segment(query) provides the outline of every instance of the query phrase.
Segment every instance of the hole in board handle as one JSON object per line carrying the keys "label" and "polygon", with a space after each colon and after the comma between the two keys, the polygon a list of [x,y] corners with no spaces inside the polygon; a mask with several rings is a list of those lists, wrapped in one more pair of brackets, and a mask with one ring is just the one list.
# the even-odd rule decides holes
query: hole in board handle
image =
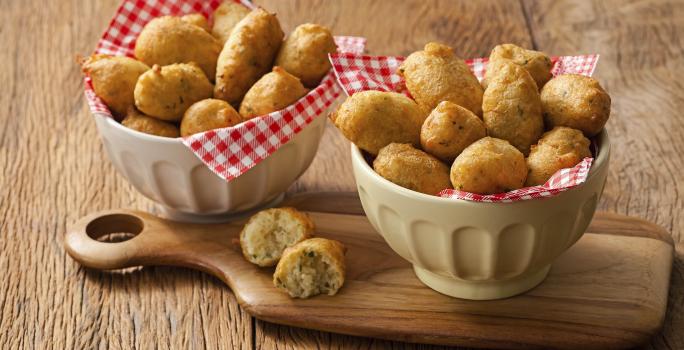
{"label": "hole in board handle", "polygon": [[144,227],[144,224],[141,219],[133,215],[125,214],[112,214],[100,217],[90,222],[86,227],[86,232],[88,236],[95,240],[107,243],[114,243],[126,241],[134,237],[140,233]]}

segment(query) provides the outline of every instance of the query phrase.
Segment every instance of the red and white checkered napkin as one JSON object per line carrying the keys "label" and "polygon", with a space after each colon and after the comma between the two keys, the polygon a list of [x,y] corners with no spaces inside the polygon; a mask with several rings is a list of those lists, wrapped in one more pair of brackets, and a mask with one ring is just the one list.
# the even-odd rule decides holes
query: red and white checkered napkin
{"label": "red and white checkered napkin", "polygon": [[[184,138],[182,142],[216,174],[228,181],[239,176],[257,164],[278,149],[324,112],[342,92],[336,83],[332,70],[322,81],[320,85],[292,105],[283,110],[249,120],[233,127],[209,131]],[[222,1],[217,0],[124,0],[117,11],[108,28],[98,43],[96,53],[133,57],[135,41],[145,24],[155,17],[166,15],[181,15],[198,12],[208,17]],[[339,53],[362,54],[367,39],[360,37],[335,37]],[[113,116],[108,108],[94,93],[90,79],[85,77],[85,95],[92,113]],[[250,8],[255,7],[247,0],[234,0]]]}
{"label": "red and white checkered napkin", "polygon": [[[405,58],[400,56],[373,56],[351,53],[337,53],[330,56],[334,72],[340,85],[347,95],[351,95],[357,92],[369,90],[394,91],[403,93],[410,97],[403,78],[396,73],[397,69]],[[587,158],[572,168],[559,170],[544,185],[524,188],[504,193],[489,195],[482,195],[450,189],[443,190],[438,195],[442,197],[459,199],[480,202],[511,202],[541,198],[550,197],[584,183],[592,163],[593,158]],[[592,76],[600,55],[591,55],[567,56],[552,57],[553,65],[551,73],[555,76],[570,73]],[[485,74],[488,58],[467,59],[466,62],[480,82]]]}

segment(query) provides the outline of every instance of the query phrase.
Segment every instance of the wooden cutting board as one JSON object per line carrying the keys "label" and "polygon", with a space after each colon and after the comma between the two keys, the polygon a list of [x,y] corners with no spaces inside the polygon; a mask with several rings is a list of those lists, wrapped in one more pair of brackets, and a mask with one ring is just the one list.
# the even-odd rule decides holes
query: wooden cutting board
{"label": "wooden cutting board", "polygon": [[[115,269],[143,265],[170,265],[194,268],[215,275],[232,288],[241,306],[255,317],[271,322],[332,332],[412,342],[499,348],[543,348],[590,349],[625,348],[640,345],[661,328],[665,314],[673,252],[673,241],[664,229],[642,220],[608,213],[597,213],[587,233],[554,264],[546,281],[527,293],[507,299],[490,301],[471,301],[452,298],[435,292],[419,282],[409,264],[393,252],[365,218],[356,194],[342,193],[303,194],[287,200],[286,204],[311,212],[319,236],[341,240],[347,247],[347,282],[336,296],[319,296],[304,300],[294,300],[271,285],[272,268],[259,268],[244,260],[236,243],[242,222],[206,225],[171,222],[146,213],[129,210],[112,210],[89,215],[70,226],[65,238],[66,249],[75,260],[88,267],[100,269]],[[118,232],[138,233],[135,237],[122,242],[108,243],[91,239]]]}

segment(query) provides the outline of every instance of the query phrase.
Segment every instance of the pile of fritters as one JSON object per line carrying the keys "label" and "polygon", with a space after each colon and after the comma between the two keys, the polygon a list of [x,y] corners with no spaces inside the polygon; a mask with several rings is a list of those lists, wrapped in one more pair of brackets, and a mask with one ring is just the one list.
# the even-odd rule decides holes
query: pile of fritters
{"label": "pile of fritters", "polygon": [[245,120],[280,110],[292,104],[308,93],[309,89],[316,87],[331,67],[327,55],[337,50],[331,31],[320,25],[307,23],[299,26],[285,39],[277,17],[261,8],[251,10],[235,2],[224,2],[214,12],[211,25],[204,16],[198,13],[182,16],[164,16],[153,19],[145,26],[136,41],[135,58],[95,55],[79,60],[84,73],[91,77],[94,91],[126,127],[149,134],[166,137],[185,136],[213,129],[233,126]]}
{"label": "pile of fritters", "polygon": [[331,116],[332,121],[346,137],[360,148],[375,157],[373,167],[377,173],[392,182],[408,189],[433,195],[446,188],[481,194],[501,193],[524,187],[544,184],[557,170],[574,166],[586,157],[591,157],[589,138],[596,135],[602,130],[610,115],[610,97],[595,79],[581,75],[567,74],[551,77],[552,61],[546,54],[509,44],[498,45],[491,51],[484,81],[480,83],[463,60],[456,56],[451,47],[437,43],[428,43],[423,50],[410,54],[396,72],[402,76],[413,99],[395,92],[365,91],[351,95]]}

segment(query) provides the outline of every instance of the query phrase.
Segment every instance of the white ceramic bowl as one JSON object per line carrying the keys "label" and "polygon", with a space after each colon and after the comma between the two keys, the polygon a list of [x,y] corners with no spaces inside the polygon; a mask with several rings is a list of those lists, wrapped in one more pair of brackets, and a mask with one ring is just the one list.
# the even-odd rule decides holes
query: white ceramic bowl
{"label": "white ceramic bowl", "polygon": [[95,114],[95,120],[105,148],[116,169],[140,192],[147,197],[163,205],[167,215],[175,219],[187,221],[222,221],[249,210],[267,206],[282,199],[282,195],[293,182],[308,168],[316,153],[327,119],[324,115],[319,116],[286,144],[254,167],[237,178],[227,182],[216,175],[208,168],[178,139],[165,138],[146,134],[129,129],[105,115]]}
{"label": "white ceramic bowl", "polygon": [[396,185],[378,175],[367,162],[359,149],[352,144],[352,164],[362,205],[370,222],[395,252],[412,263],[417,277],[428,286],[444,294],[465,299],[495,299],[508,297],[531,289],[545,278],[553,261],[583,235],[593,216],[607,176],[610,150],[609,138],[605,130],[596,138],[599,150],[584,184],[550,198],[508,203],[483,203],[437,197],[415,192]]}

